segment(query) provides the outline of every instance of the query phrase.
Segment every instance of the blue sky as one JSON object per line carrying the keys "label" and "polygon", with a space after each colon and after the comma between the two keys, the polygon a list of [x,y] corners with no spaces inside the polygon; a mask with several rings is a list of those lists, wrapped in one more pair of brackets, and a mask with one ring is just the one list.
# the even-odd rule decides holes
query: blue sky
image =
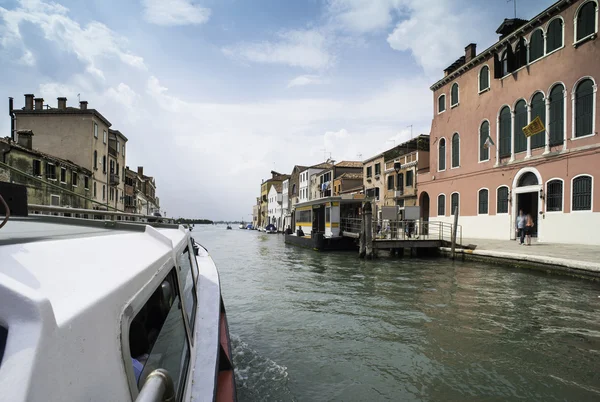
{"label": "blue sky", "polygon": [[[133,169],[142,164],[146,173],[156,177],[161,206],[171,216],[190,216],[217,219],[248,219],[261,182],[273,168],[288,173],[295,164],[309,165],[322,161],[325,148],[336,161],[364,159],[409,138],[411,124],[415,135],[429,132],[434,100],[428,87],[443,76],[443,69],[464,54],[464,47],[471,42],[478,43],[478,53],[497,41],[495,31],[504,18],[513,17],[513,3],[502,0],[152,0],[127,1],[95,0],[86,1],[0,0],[0,93],[15,97],[17,107],[23,107],[23,93],[34,93],[54,107],[58,96],[67,96],[69,105],[76,105],[78,93],[129,138],[127,164]],[[554,2],[549,0],[518,1],[518,17],[529,19]],[[9,136],[9,117],[0,113],[0,136]]]}

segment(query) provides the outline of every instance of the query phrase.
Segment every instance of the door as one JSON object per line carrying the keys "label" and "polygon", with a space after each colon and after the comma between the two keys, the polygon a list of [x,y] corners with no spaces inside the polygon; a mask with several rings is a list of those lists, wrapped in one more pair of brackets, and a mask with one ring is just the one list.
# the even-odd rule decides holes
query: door
{"label": "door", "polygon": [[538,192],[528,192],[524,193],[518,194],[517,207],[517,217],[519,211],[522,210],[524,215],[530,214],[534,222],[534,226],[531,231],[531,237],[537,237],[538,231],[538,205],[539,199]]}

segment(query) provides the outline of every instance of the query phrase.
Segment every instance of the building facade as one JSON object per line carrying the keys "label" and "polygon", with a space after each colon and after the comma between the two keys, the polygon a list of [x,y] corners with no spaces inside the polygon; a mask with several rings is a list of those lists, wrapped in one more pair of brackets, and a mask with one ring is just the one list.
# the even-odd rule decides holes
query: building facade
{"label": "building facade", "polygon": [[137,173],[126,166],[124,174],[124,191],[125,195],[124,204],[125,212],[132,213],[137,213],[137,192],[139,191],[138,186]]}
{"label": "building facade", "polygon": [[281,214],[283,218],[282,223],[282,228],[285,229],[289,225],[291,225],[290,201],[289,195],[289,191],[290,179],[287,179],[282,182],[282,201],[281,210],[282,208]]}
{"label": "building facade", "polygon": [[380,214],[381,208],[384,204],[384,191],[385,179],[384,175],[385,165],[385,160],[383,153],[363,161],[363,183],[366,196],[372,199],[372,204],[371,202],[373,216],[380,218]]}
{"label": "building facade", "polygon": [[329,169],[333,167],[333,163],[324,162],[304,169],[300,171],[299,188],[299,202],[306,202],[312,199],[312,197],[316,197],[316,192],[313,186],[311,191],[311,176],[319,173],[326,169]]}
{"label": "building facade", "polygon": [[358,194],[363,192],[363,177],[362,173],[342,173],[338,178],[334,179],[333,184],[333,196],[339,196],[343,194]]}
{"label": "building facade", "polygon": [[[497,32],[501,35],[499,41],[478,55],[474,44],[467,45],[465,55],[444,71],[446,75],[432,86],[434,113],[431,131],[430,171],[418,175],[420,205],[429,212],[432,219],[451,222],[454,210],[458,211],[463,237],[506,239],[515,239],[515,218],[519,210],[531,215],[535,224],[533,234],[539,241],[590,244],[600,244],[594,229],[600,225],[600,191],[594,182],[600,177],[598,119],[597,83],[600,78],[600,53],[598,49],[598,2],[587,0],[557,2],[529,21],[506,19]],[[538,117],[544,123],[545,131],[529,137],[521,129]]]}
{"label": "building facade", "polygon": [[268,224],[273,224],[278,230],[282,230],[283,221],[282,212],[282,184],[276,183],[271,186],[268,195]]}
{"label": "building facade", "polygon": [[0,181],[8,182],[27,186],[28,204],[47,205],[85,209],[90,209],[92,203],[90,189],[92,172],[69,161],[33,149],[33,135],[32,131],[20,130],[18,134],[18,144],[8,138],[0,139],[0,154],[2,158],[0,166]]}

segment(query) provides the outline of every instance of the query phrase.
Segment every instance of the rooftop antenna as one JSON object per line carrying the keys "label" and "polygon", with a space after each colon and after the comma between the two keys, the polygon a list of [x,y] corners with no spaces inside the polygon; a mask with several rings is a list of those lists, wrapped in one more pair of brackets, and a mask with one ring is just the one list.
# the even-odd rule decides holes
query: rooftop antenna
{"label": "rooftop antenna", "polygon": [[517,16],[517,0],[507,0],[507,2],[509,2],[513,1],[514,5],[514,17],[516,20]]}
{"label": "rooftop antenna", "polygon": [[80,101],[80,93],[77,94],[78,100],[79,103]]}
{"label": "rooftop antenna", "polygon": [[357,155],[357,159],[360,160],[362,160],[362,153],[358,153]]}

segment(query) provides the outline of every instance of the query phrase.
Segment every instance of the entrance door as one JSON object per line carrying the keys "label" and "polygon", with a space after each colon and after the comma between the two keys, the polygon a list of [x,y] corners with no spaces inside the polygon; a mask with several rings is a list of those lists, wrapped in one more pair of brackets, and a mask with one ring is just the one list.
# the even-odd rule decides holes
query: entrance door
{"label": "entrance door", "polygon": [[538,203],[539,199],[538,192],[530,192],[518,194],[517,203],[517,216],[519,210],[523,210],[524,215],[531,214],[534,224],[534,226],[531,232],[531,237],[537,237],[538,231]]}

